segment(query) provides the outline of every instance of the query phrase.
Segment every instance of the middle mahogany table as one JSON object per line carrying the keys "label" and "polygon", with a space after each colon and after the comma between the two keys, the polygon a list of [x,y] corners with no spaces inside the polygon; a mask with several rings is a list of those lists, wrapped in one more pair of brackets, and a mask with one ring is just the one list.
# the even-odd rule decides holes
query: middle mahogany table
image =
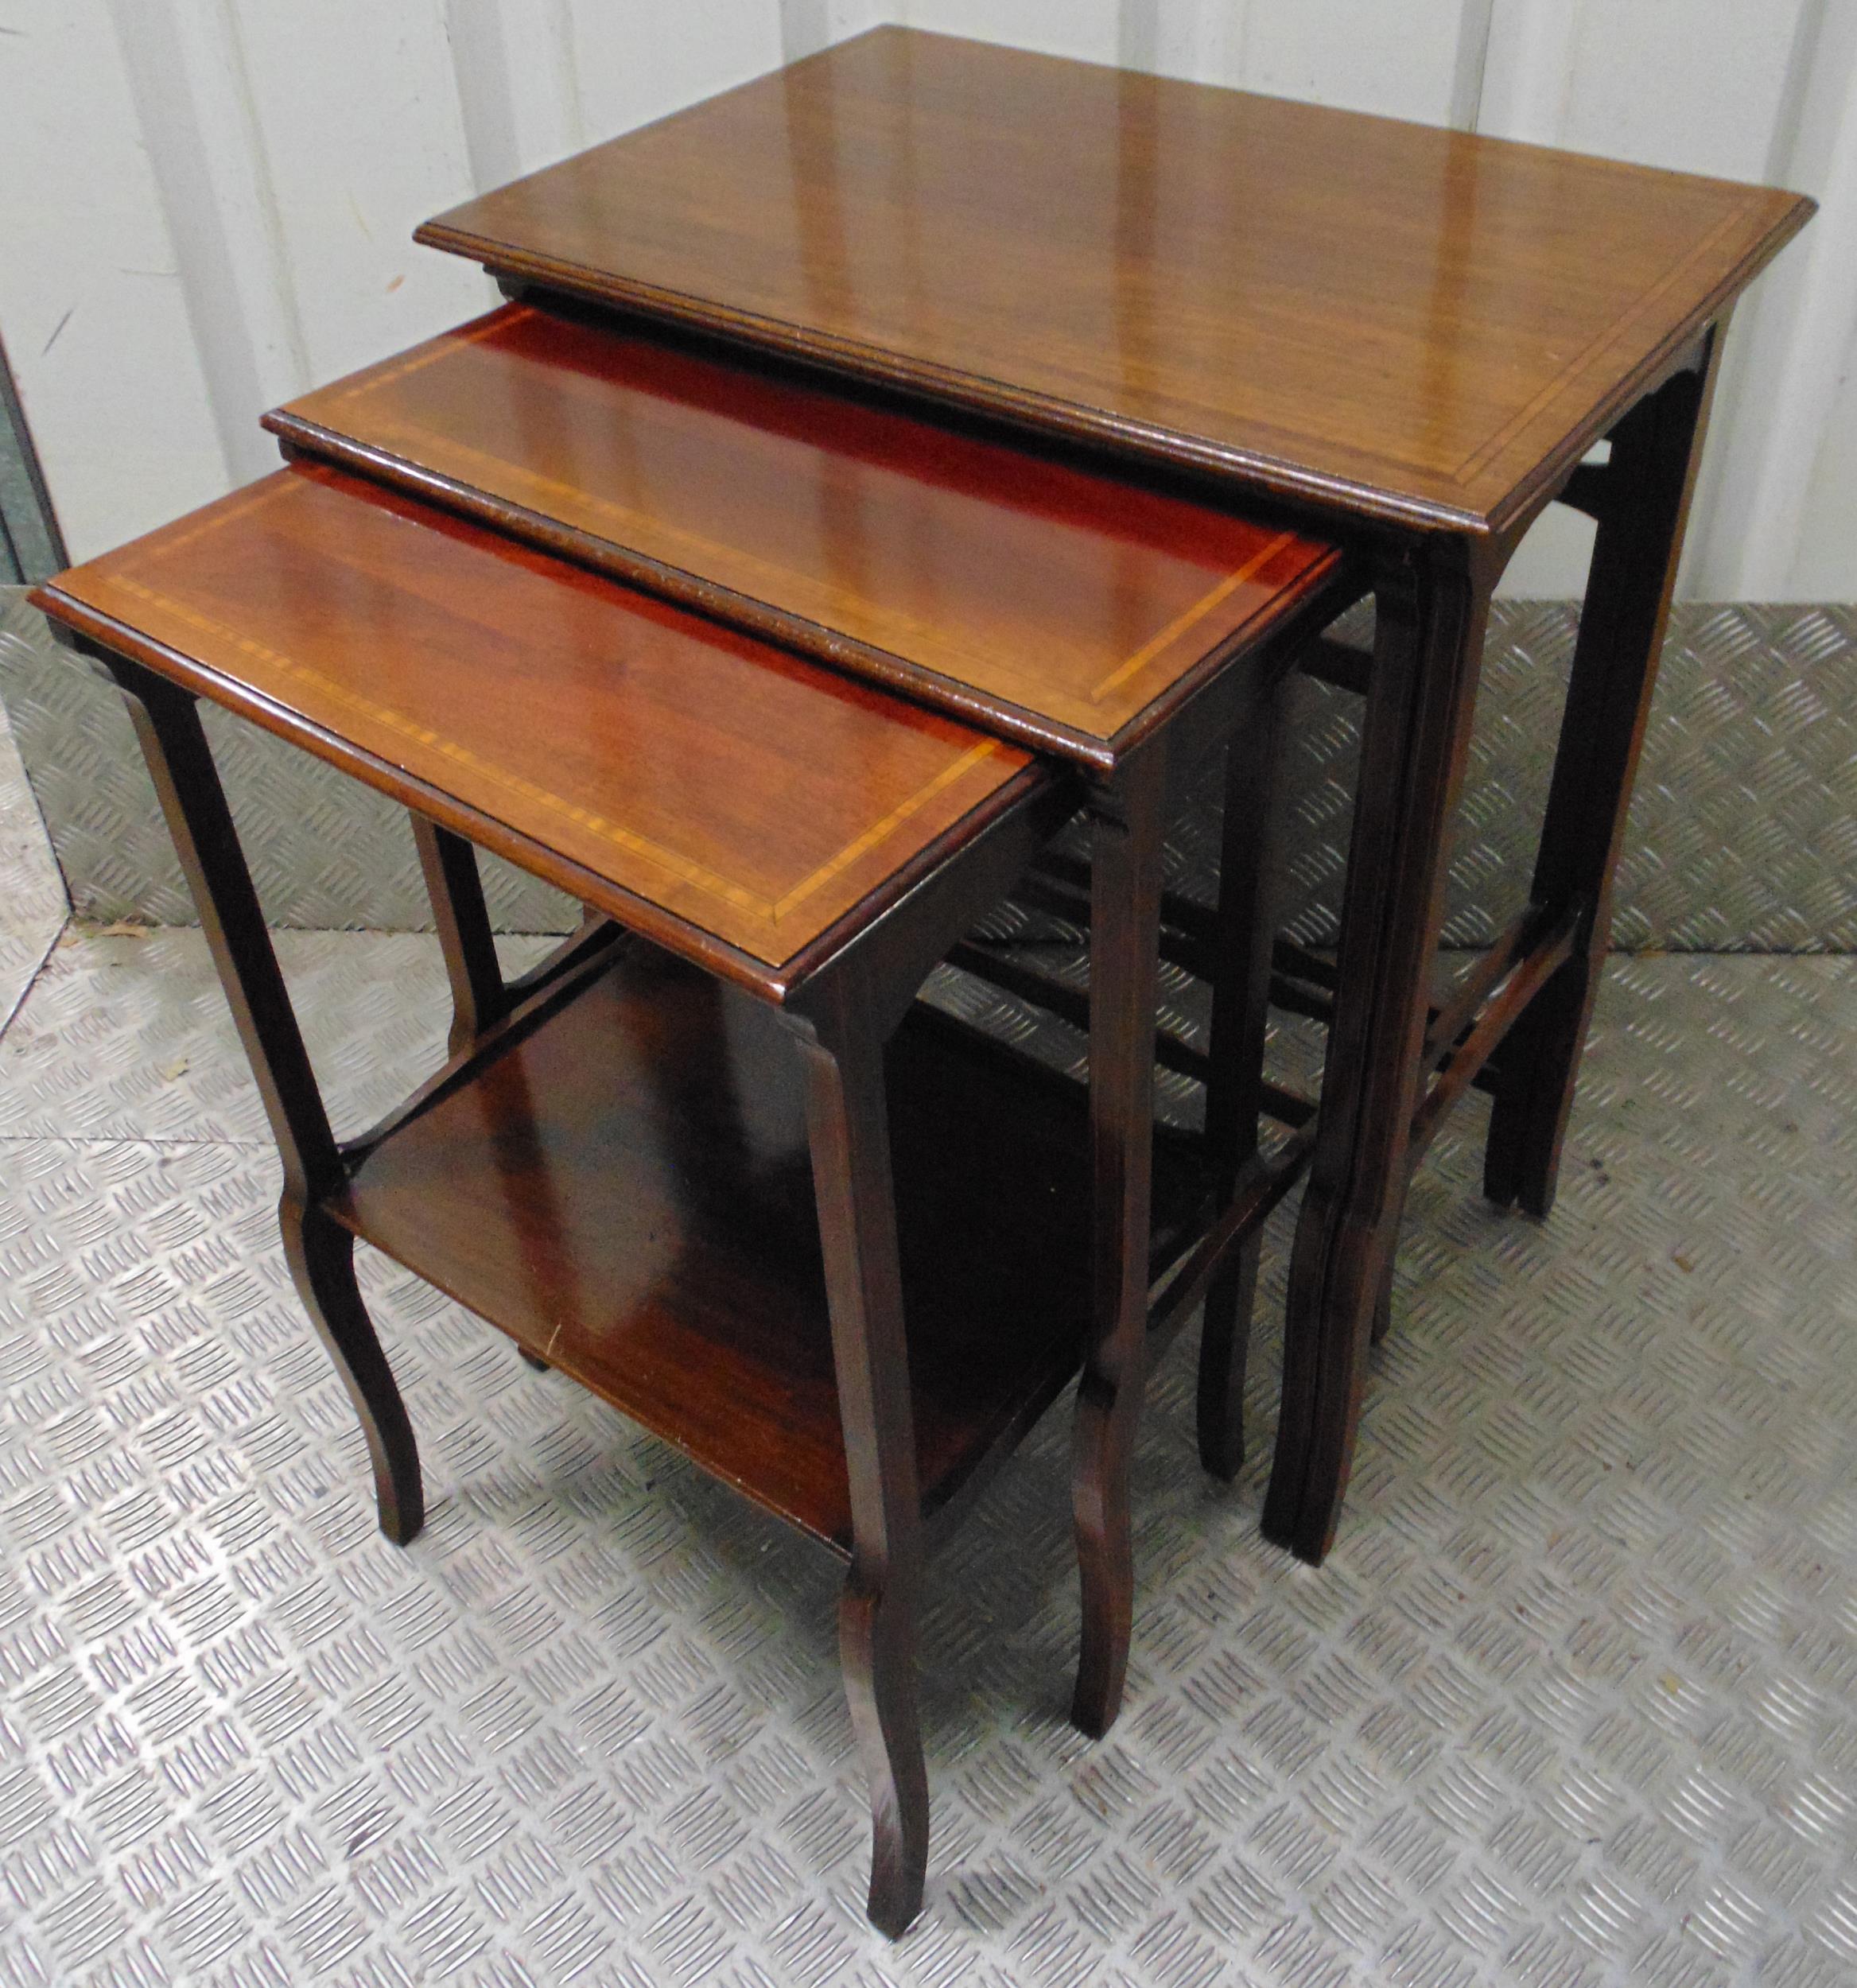
{"label": "middle mahogany table", "polygon": [[[897,406],[567,312],[512,305],[266,417],[291,449],[315,452],[902,689],[1075,766],[1082,775],[1092,860],[1081,913],[1090,926],[1090,1105],[1094,1159],[1091,1333],[1079,1397],[1074,1477],[1085,1609],[1073,1718],[1094,1734],[1114,1720],[1125,1678],[1134,1588],[1128,1467],[1152,1346],[1204,1295],[1201,1362],[1202,1454],[1228,1477],[1239,1464],[1244,1350],[1260,1221],[1309,1155],[1309,1128],[1286,1161],[1259,1159],[1262,1054],[1270,976],[1270,926],[1260,903],[1280,685],[1296,653],[1358,588],[1344,561],[1320,541]],[[1226,749],[1226,848],[1219,903],[1197,949],[1214,991],[1205,1124],[1226,1210],[1202,1252],[1158,1299],[1149,1291],[1151,1160],[1164,836],[1203,761]],[[962,948],[958,965],[997,973],[977,948]]]}

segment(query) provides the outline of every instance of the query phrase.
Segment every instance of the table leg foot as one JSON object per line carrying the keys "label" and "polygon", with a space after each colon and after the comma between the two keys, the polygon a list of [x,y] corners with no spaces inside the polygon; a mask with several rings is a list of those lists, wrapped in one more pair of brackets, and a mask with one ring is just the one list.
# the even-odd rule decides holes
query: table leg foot
{"label": "table leg foot", "polygon": [[1082,1617],[1079,1662],[1071,1709],[1072,1722],[1090,1738],[1100,1738],[1107,1733],[1118,1714],[1125,1687],[1132,1633],[1133,1577],[1132,1526],[1128,1479],[1139,1401],[1131,1389],[1093,1385],[1087,1376],[1079,1392],[1074,1437],[1073,1512],[1081,1580]]}
{"label": "table leg foot", "polygon": [[[1297,1235],[1296,1258],[1327,1256],[1327,1276],[1307,1275],[1303,1264],[1292,1260],[1290,1307],[1285,1326],[1284,1411],[1262,1520],[1264,1536],[1311,1564],[1319,1564],[1332,1544],[1351,1468],[1363,1394],[1368,1350],[1397,1228],[1397,1217],[1375,1227],[1348,1221],[1311,1223],[1307,1209]],[[1292,1415],[1292,1402],[1305,1404],[1302,1415]]]}
{"label": "table leg foot", "polygon": [[1389,1253],[1386,1272],[1374,1310],[1370,1330],[1370,1343],[1376,1347],[1382,1344],[1389,1334],[1393,1322],[1393,1265]]}
{"label": "table leg foot", "polygon": [[1243,1403],[1249,1341],[1261,1255],[1261,1241],[1254,1237],[1245,1244],[1235,1261],[1214,1279],[1206,1297],[1202,1332],[1197,1401],[1197,1435],[1201,1465],[1210,1474],[1228,1481],[1235,1477],[1244,1462]]}
{"label": "table leg foot", "polygon": [[1554,1205],[1564,1135],[1596,988],[1596,977],[1584,958],[1575,957],[1543,988],[1512,1031],[1505,1055],[1521,1074],[1521,1081],[1500,1093],[1493,1109],[1485,1153],[1484,1194],[1498,1208],[1516,1207],[1536,1219],[1546,1219]]}
{"label": "table leg foot", "polygon": [[367,1443],[375,1477],[381,1531],[397,1544],[407,1544],[422,1530],[425,1512],[422,1476],[414,1433],[400,1394],[361,1295],[353,1269],[354,1237],[315,1209],[303,1209],[286,1197],[279,1212],[286,1252],[299,1295],[354,1404]]}
{"label": "table leg foot", "polygon": [[849,1578],[840,1605],[840,1643],[845,1690],[869,1791],[872,1827],[872,1857],[868,1908],[871,1922],[890,1939],[899,1938],[920,1910],[925,1881],[929,1827],[927,1781],[917,1704],[912,1611],[899,1597],[868,1590],[855,1571]]}

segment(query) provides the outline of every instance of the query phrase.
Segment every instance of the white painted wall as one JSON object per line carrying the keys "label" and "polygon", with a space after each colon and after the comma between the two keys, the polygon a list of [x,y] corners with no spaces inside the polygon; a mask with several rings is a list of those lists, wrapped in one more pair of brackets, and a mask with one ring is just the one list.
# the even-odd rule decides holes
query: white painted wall
{"label": "white painted wall", "polygon": [[[254,423],[262,409],[482,309],[489,286],[469,266],[410,246],[411,227],[443,206],[884,20],[1727,177],[1770,179],[1817,194],[1825,209],[1739,319],[1684,578],[1692,598],[1857,600],[1857,0],[0,0],[0,327],[68,542],[77,557],[98,551],[268,468],[275,452]],[[1522,550],[1509,590],[1549,596],[1578,592],[1588,527],[1556,509]]]}

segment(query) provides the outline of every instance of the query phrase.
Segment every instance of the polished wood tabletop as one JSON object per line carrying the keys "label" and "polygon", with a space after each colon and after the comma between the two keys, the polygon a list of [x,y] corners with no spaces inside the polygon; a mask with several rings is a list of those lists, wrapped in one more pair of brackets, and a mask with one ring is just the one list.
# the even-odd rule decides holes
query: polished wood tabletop
{"label": "polished wood tabletop", "polygon": [[296,464],[115,553],[64,573],[33,597],[56,619],[237,711],[551,880],[688,957],[777,997],[811,955],[897,900],[919,876],[1026,791],[1055,777],[1014,746],[402,496],[321,464]]}
{"label": "polished wood tabletop", "polygon": [[475,200],[424,225],[417,238],[493,268],[1167,460],[1189,462],[1342,511],[1480,534],[1512,523],[1805,220],[1812,204],[1800,196],[900,29],[881,29]]}
{"label": "polished wood tabletop", "polygon": [[910,690],[1008,735],[1097,765],[1109,765],[1237,650],[1265,640],[1333,573],[1338,556],[1319,542],[828,388],[789,371],[744,365],[612,324],[513,305],[272,413],[266,424],[290,443],[464,509],[475,516]]}

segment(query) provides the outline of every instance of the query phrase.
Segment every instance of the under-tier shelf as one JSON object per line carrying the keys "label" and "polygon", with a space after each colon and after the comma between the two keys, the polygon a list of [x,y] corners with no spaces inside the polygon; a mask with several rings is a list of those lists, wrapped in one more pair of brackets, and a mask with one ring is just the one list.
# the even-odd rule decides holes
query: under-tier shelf
{"label": "under-tier shelf", "polygon": [[[639,942],[568,1004],[366,1155],[333,1212],[345,1225],[757,1501],[845,1552],[851,1522],[797,1047],[775,1011]],[[1081,1089],[919,1006],[887,1052],[893,1159],[923,1513],[932,1516],[1028,1429],[1078,1369],[1089,1306],[1089,1151],[1086,1097]],[[1162,1133],[1156,1147],[1156,1260],[1173,1260],[1209,1211],[1206,1181],[1187,1143]]]}

